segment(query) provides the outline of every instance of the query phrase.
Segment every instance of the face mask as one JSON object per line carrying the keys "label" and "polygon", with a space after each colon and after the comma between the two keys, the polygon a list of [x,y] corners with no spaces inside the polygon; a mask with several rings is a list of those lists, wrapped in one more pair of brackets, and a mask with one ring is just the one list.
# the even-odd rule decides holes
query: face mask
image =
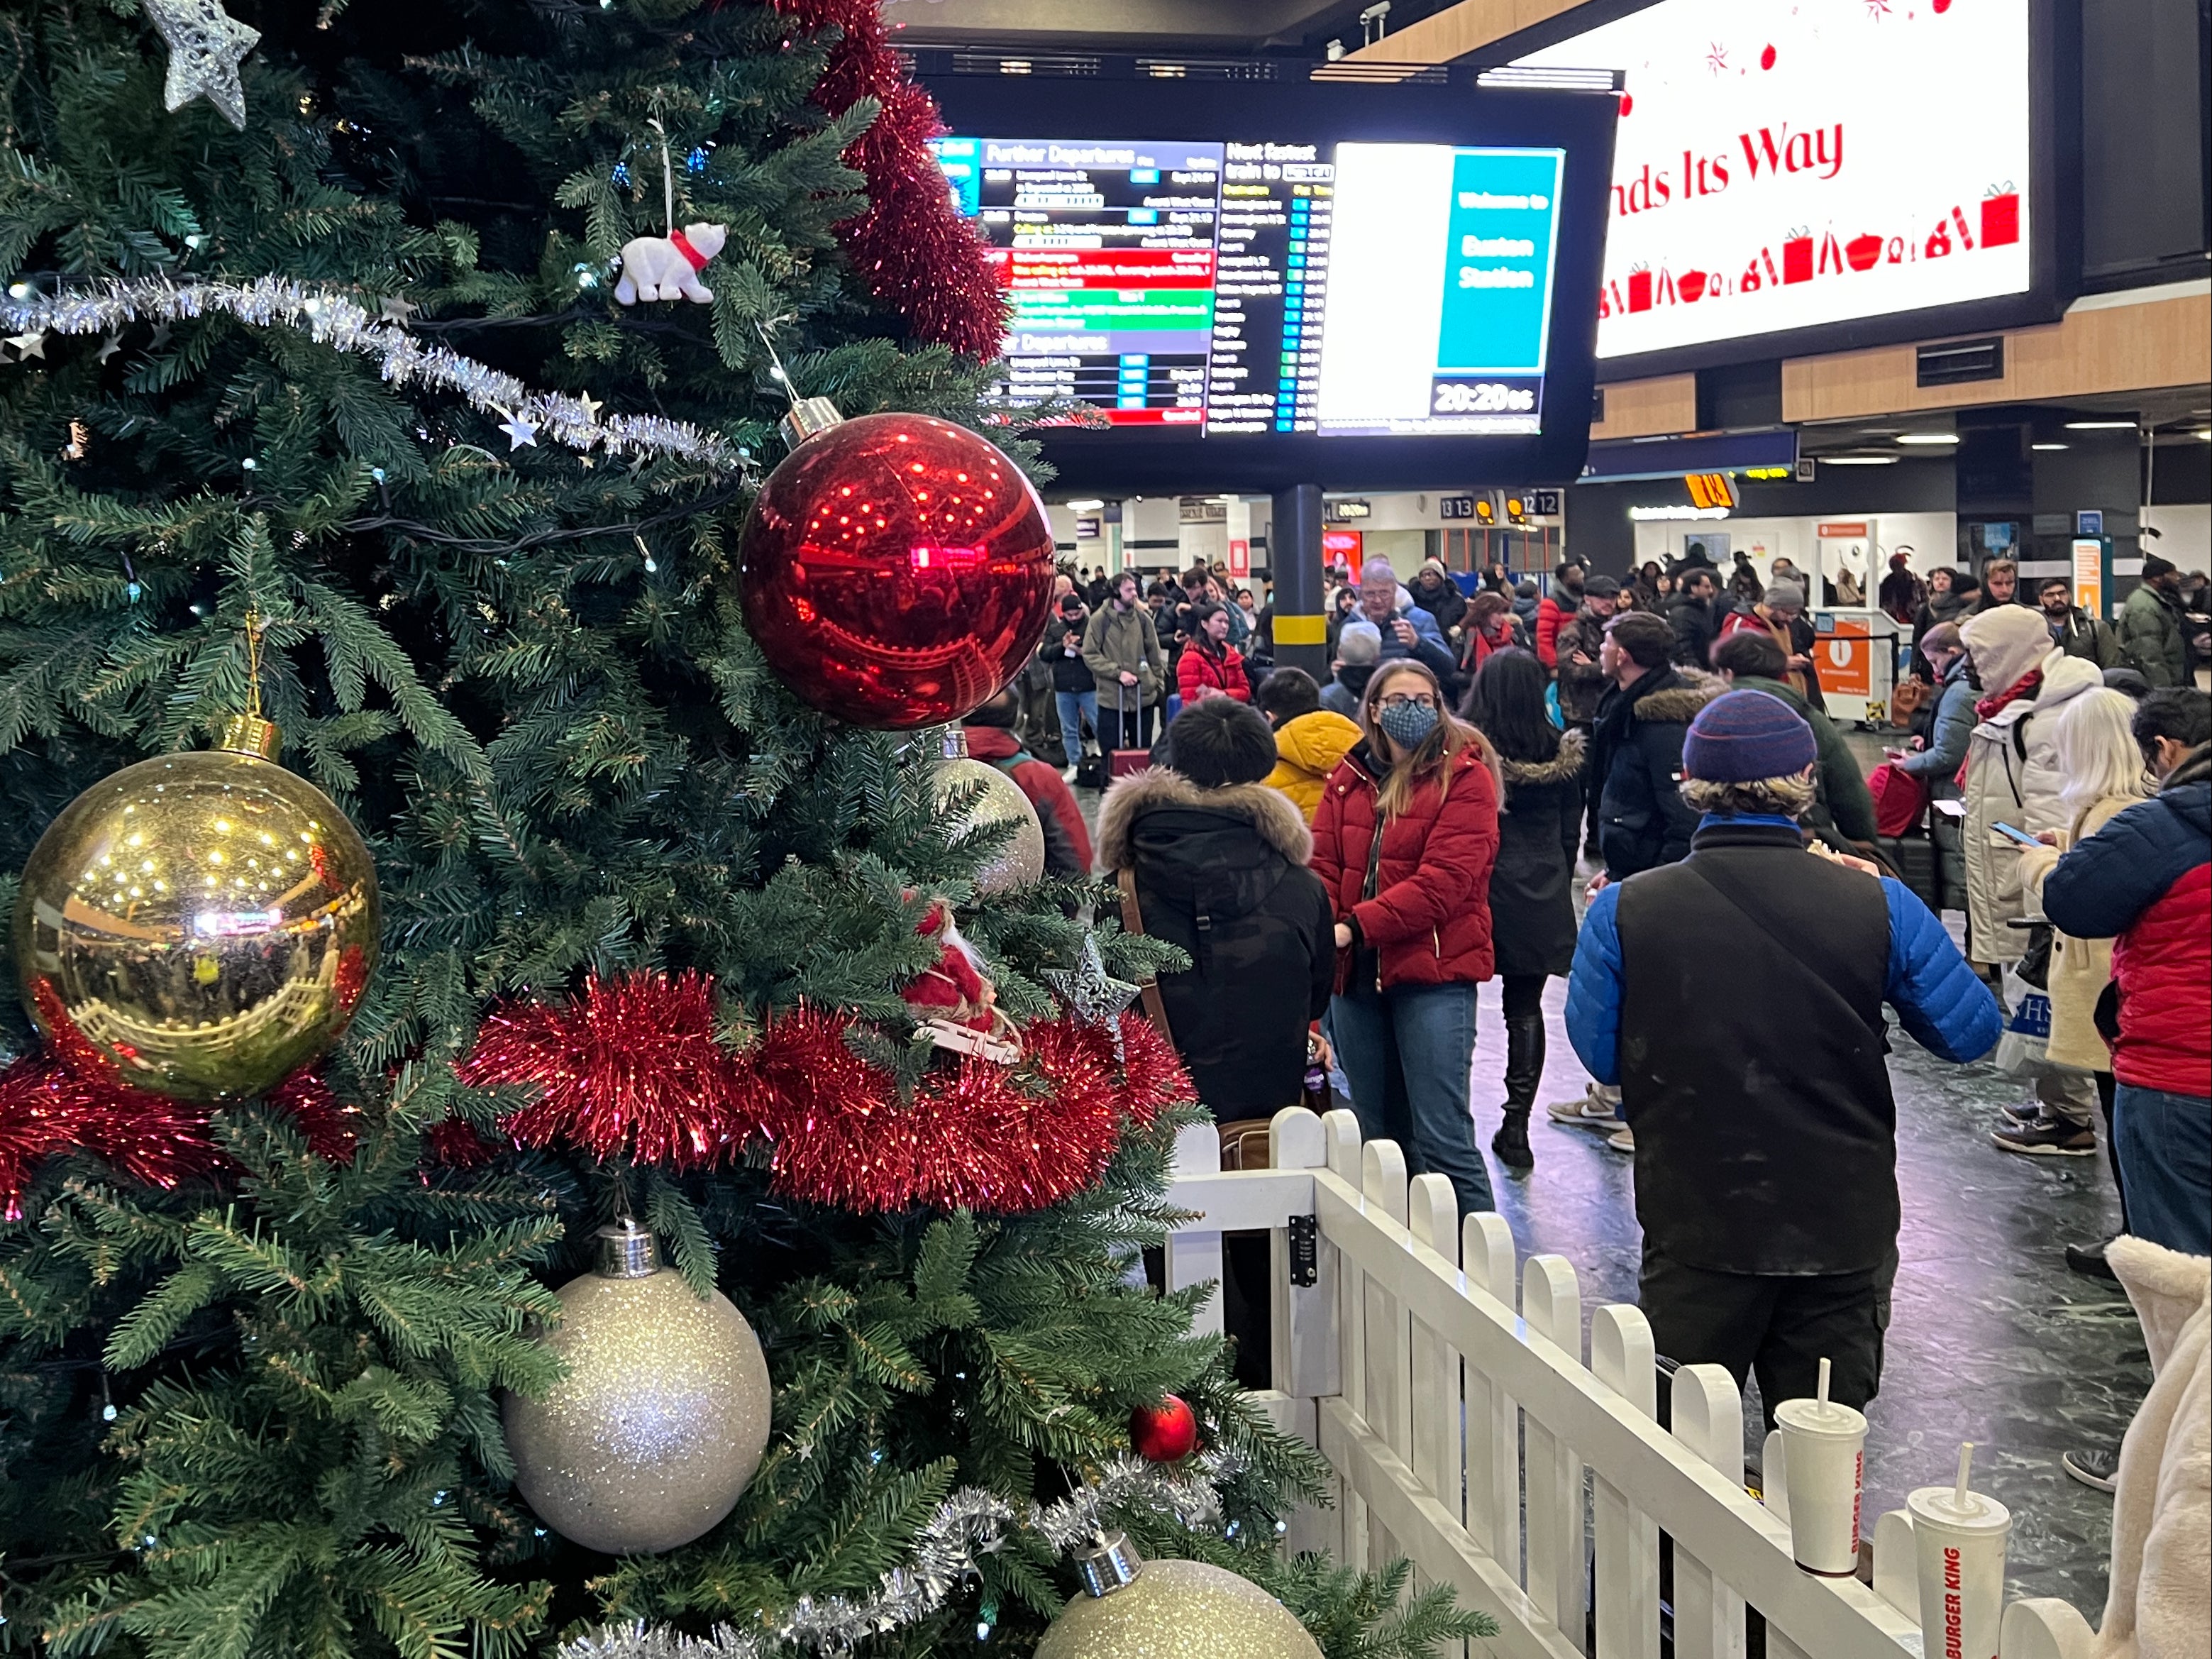
{"label": "face mask", "polygon": [[1396,706],[1384,706],[1378,711],[1377,722],[1382,731],[1400,750],[1415,749],[1434,731],[1438,720],[1437,710],[1417,704],[1408,703]]}

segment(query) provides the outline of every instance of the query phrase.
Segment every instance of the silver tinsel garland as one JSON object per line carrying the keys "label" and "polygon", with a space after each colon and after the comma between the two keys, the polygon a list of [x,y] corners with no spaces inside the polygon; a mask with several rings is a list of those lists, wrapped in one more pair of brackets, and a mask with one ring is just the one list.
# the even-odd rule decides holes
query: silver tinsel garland
{"label": "silver tinsel garland", "polygon": [[1032,1503],[1020,1508],[982,1488],[962,1487],[949,1497],[920,1532],[911,1560],[884,1574],[878,1592],[862,1600],[800,1598],[780,1622],[740,1632],[725,1626],[704,1639],[641,1624],[604,1630],[563,1645],[559,1659],[763,1659],[793,1650],[824,1654],[846,1653],[866,1638],[910,1625],[938,1610],[985,1556],[997,1553],[1012,1534],[1027,1530],[1064,1555],[1104,1530],[1107,1511],[1144,1504],[1190,1528],[1211,1524],[1220,1517],[1214,1483],[1234,1467],[1220,1454],[1199,1456],[1200,1473],[1179,1478],[1133,1458],[1110,1466],[1099,1480],[1047,1509]]}
{"label": "silver tinsel garland", "polygon": [[446,348],[420,341],[389,315],[376,317],[343,293],[268,276],[248,283],[211,281],[176,283],[161,278],[115,283],[64,295],[0,298],[0,332],[31,336],[46,330],[70,336],[117,331],[133,321],[175,322],[222,313],[255,327],[291,327],[332,349],[376,358],[384,379],[398,387],[416,381],[457,393],[479,411],[500,416],[532,433],[546,432],[578,452],[678,459],[727,475],[750,470],[750,459],[733,445],[694,425],[655,416],[600,416],[597,403],[576,393],[537,392],[515,377]]}

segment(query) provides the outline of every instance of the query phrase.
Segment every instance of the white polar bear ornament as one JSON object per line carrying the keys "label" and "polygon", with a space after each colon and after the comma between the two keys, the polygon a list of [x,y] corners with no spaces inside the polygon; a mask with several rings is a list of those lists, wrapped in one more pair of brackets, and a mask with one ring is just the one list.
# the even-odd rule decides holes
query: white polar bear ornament
{"label": "white polar bear ornament", "polygon": [[712,302],[714,293],[698,280],[698,274],[725,245],[726,228],[718,224],[693,223],[665,237],[641,237],[626,243],[621,251],[622,275],[614,292],[617,301],[625,307],[644,301],[672,301],[680,297],[701,304]]}

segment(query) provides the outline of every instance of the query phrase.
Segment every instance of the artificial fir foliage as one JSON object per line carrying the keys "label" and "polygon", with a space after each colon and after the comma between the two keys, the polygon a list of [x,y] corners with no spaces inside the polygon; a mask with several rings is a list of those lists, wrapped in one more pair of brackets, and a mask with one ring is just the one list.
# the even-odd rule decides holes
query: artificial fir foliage
{"label": "artificial fir foliage", "polygon": [[[201,1137],[157,1182],[112,1121],[130,1099],[62,1083],[13,1001],[0,1008],[0,1161],[21,1152],[21,1218],[0,1222],[0,1650],[190,1658],[534,1654],[607,1621],[739,1627],[812,1597],[870,1592],[956,1486],[1050,1504],[1127,1452],[1130,1413],[1171,1392],[1190,1401],[1224,1468],[1220,1528],[1127,1516],[1148,1555],[1203,1555],[1280,1593],[1335,1658],[1407,1659],[1477,1627],[1444,1598],[1272,1555],[1275,1522],[1316,1471],[1238,1400],[1218,1340],[1191,1334],[1194,1297],[1131,1290],[1133,1253],[1158,1239],[1176,1110],[1131,1120],[1097,1182],[1050,1207],[855,1213],[779,1196],[758,1135],[709,1157],[639,1163],[636,1141],[503,1131],[538,1092],[460,1079],[488,1013],[651,970],[702,975],[717,1030],[681,1033],[741,1060],[801,1006],[846,1019],[854,1054],[910,1097],[933,1065],[899,993],[938,950],[917,924],[941,896],[992,966],[1000,1006],[1025,1025],[1060,1012],[1042,975],[1083,963],[1082,890],[1046,884],[977,902],[971,878],[1000,849],[935,799],[936,744],[826,721],[768,675],[738,619],[728,554],[782,407],[768,339],[807,393],[979,424],[986,367],[933,343],[994,337],[989,288],[967,269],[919,299],[911,286],[961,256],[933,224],[918,271],[848,258],[838,227],[912,199],[912,153],[858,155],[902,185],[872,202],[842,159],[871,129],[882,70],[809,6],[724,0],[231,0],[227,13],[261,38],[242,64],[243,128],[204,99],[164,109],[168,46],[133,0],[15,0],[0,24],[0,273],[22,305],[141,280],[299,283],[545,394],[690,425],[714,444],[637,453],[540,440],[442,385],[386,382],[374,357],[216,311],[85,337],[23,328],[0,363],[0,868],[12,873],[63,805],[118,766],[186,745],[246,701],[248,614],[264,628],[261,695],[294,767],[334,798],[370,842],[384,896],[383,958],[345,1040],[314,1076],[167,1133]],[[617,1562],[551,1535],[514,1493],[499,1395],[551,1379],[528,1324],[588,1261],[594,1226],[635,1214],[695,1285],[719,1285],[762,1334],[777,1393],[769,1452],[731,1518],[693,1546]],[[1064,1565],[1034,1540],[1010,1545],[932,1618],[870,1638],[872,1656],[955,1651],[988,1616],[994,1644],[1022,1652],[1073,1586]],[[613,304],[617,251],[666,229],[724,225],[708,304]],[[1131,977],[1158,947],[1109,938],[1105,966]]]}

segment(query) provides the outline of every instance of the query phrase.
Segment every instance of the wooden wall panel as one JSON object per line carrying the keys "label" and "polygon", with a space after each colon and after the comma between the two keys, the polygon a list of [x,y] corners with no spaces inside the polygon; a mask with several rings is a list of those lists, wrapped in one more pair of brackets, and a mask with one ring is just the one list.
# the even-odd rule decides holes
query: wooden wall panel
{"label": "wooden wall panel", "polygon": [[1424,64],[1444,63],[1572,9],[1581,0],[1461,0],[1459,3],[1395,31],[1376,44],[1353,51],[1349,56],[1387,62]]}
{"label": "wooden wall panel", "polygon": [[1593,441],[1685,433],[1696,429],[1697,422],[1696,375],[1686,374],[1604,385],[1606,420],[1591,427],[1590,436]]}

